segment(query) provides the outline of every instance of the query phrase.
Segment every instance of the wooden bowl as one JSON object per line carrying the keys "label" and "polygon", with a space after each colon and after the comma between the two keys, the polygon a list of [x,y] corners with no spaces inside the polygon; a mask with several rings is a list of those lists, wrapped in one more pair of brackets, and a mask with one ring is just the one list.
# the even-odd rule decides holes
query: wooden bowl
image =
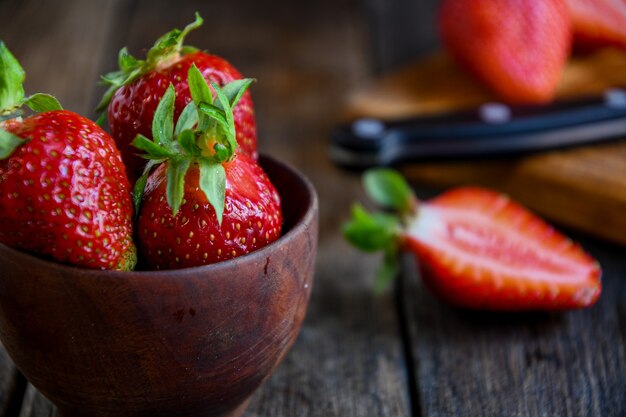
{"label": "wooden bowl", "polygon": [[33,385],[52,401],[64,417],[173,417],[241,416],[251,395],[271,373],[288,351],[301,327],[311,290],[317,241],[318,207],[316,194],[309,181],[291,168],[268,157],[262,157],[260,161],[282,197],[285,222],[282,237],[268,246],[244,256],[213,265],[169,271],[114,272],[81,269],[45,261],[0,244],[0,339],[15,363]]}

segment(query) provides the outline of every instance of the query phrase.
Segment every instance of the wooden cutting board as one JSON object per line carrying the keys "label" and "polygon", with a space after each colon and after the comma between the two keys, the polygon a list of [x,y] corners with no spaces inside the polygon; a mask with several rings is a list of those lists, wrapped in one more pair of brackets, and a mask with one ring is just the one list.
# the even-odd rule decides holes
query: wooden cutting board
{"label": "wooden cutting board", "polygon": [[[621,244],[626,244],[626,137],[625,140],[564,150],[554,151],[517,158],[481,160],[461,162],[414,163],[402,167],[402,171],[413,181],[444,186],[461,185],[482,185],[504,191],[533,210],[554,221]],[[474,107],[481,103],[498,100],[492,94],[461,69],[446,54],[439,54],[418,62],[374,82],[366,88],[351,95],[348,101],[348,118],[368,116],[386,118],[394,118],[435,113]],[[612,86],[626,86],[626,52],[606,49],[590,55],[571,59],[564,71],[557,95],[560,100],[599,93]]]}

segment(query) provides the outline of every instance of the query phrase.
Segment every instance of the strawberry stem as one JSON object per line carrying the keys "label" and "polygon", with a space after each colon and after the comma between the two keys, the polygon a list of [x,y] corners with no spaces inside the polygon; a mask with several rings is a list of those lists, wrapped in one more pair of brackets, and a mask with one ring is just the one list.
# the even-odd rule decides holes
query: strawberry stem
{"label": "strawberry stem", "polygon": [[380,213],[371,213],[365,210],[361,205],[357,204],[352,208],[352,218],[344,224],[343,229],[344,237],[355,247],[366,252],[375,252],[380,251],[384,252],[383,261],[377,273],[374,287],[376,291],[380,291],[388,286],[399,270],[397,256],[401,243],[402,232],[406,220],[415,216],[418,208],[418,201],[410,187],[401,174],[394,170],[383,168],[377,168],[365,172],[363,176],[363,185],[369,197],[376,203],[385,208],[394,210],[395,214]]}
{"label": "strawberry stem", "polygon": [[[95,109],[99,113],[103,113],[106,109],[116,91],[123,86],[130,84],[143,75],[153,70],[177,59],[181,56],[197,50],[196,48],[183,45],[185,37],[192,31],[202,26],[203,20],[197,11],[195,14],[195,21],[187,25],[183,30],[175,29],[161,36],[147,53],[146,60],[141,60],[134,57],[129,53],[126,47],[122,48],[118,55],[118,63],[119,69],[106,74],[100,77],[104,84],[110,86]],[[98,121],[103,122],[103,118],[99,116]]]}
{"label": "strawberry stem", "polygon": [[398,272],[397,259],[399,235],[401,231],[401,224],[398,217],[384,213],[369,213],[360,204],[354,204],[352,211],[352,218],[344,224],[343,229],[344,237],[355,247],[365,252],[372,252],[383,251],[384,255],[383,262],[376,273],[375,289],[379,291],[387,287]]}
{"label": "strawberry stem", "polygon": [[0,160],[3,160],[9,157],[15,150],[18,147],[26,142],[25,140],[7,131],[0,129]]}

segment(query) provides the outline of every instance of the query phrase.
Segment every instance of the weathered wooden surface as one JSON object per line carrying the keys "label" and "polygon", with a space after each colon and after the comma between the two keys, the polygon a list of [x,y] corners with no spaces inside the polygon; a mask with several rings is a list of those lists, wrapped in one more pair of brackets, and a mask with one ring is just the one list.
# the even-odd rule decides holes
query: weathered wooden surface
{"label": "weathered wooden surface", "polygon": [[386,72],[400,67],[414,60],[416,56],[421,56],[427,53],[431,53],[440,44],[437,25],[437,11],[441,0],[363,0],[368,23],[367,39],[371,42],[372,53],[371,58],[376,73]]}
{"label": "weathered wooden surface", "polygon": [[[198,9],[206,20],[205,27],[190,36],[189,42],[227,57],[246,75],[259,79],[251,91],[256,102],[260,149],[299,167],[314,183],[320,196],[320,245],[310,309],[298,341],[277,371],[254,396],[246,415],[248,417],[483,416],[626,416],[626,262],[623,260],[623,249],[588,239],[586,247],[598,256],[605,269],[605,292],[598,306],[586,311],[549,315],[489,315],[453,310],[440,304],[420,287],[415,276],[406,275],[396,294],[373,295],[371,284],[377,259],[358,254],[343,242],[339,230],[352,201],[363,197],[358,177],[337,170],[327,158],[328,133],[338,120],[348,91],[354,91],[371,73],[371,63],[377,59],[365,48],[378,35],[369,32],[357,0],[274,1],[235,0],[228,2],[0,0],[0,35],[23,63],[29,75],[27,91],[47,91],[57,95],[67,108],[90,115],[104,88],[96,86],[98,75],[114,68],[117,51],[126,44],[137,55],[165,30],[187,24]],[[25,383],[17,374],[9,360],[0,353],[0,416],[57,417],[54,407],[30,385],[21,403]],[[376,55],[381,68],[393,66],[401,46],[382,57],[385,42],[380,42]],[[387,31],[399,9],[389,2],[368,3],[398,9],[384,18]],[[412,5],[426,14],[435,1]]]}
{"label": "weathered wooden surface", "polygon": [[563,313],[527,314],[493,314],[456,310],[438,302],[422,287],[413,257],[407,256],[405,271],[401,283],[401,298],[411,350],[412,371],[419,387],[418,404],[422,416],[626,416],[626,284],[624,280],[626,273],[623,248],[585,239],[582,243],[596,255],[604,269],[603,294],[597,305],[590,309]]}

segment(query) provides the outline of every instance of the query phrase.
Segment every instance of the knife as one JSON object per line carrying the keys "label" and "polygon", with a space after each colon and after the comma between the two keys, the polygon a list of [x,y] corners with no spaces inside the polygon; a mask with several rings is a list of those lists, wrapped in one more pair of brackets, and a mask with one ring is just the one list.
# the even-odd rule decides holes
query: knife
{"label": "knife", "polygon": [[414,161],[514,155],[588,144],[619,138],[626,138],[626,89],[611,88],[596,96],[566,101],[558,101],[547,105],[513,106],[501,103],[486,103],[473,110],[397,120],[385,120],[373,118],[361,118],[339,127],[331,134],[330,157],[338,165],[346,168],[363,169],[375,166],[385,166]]}

